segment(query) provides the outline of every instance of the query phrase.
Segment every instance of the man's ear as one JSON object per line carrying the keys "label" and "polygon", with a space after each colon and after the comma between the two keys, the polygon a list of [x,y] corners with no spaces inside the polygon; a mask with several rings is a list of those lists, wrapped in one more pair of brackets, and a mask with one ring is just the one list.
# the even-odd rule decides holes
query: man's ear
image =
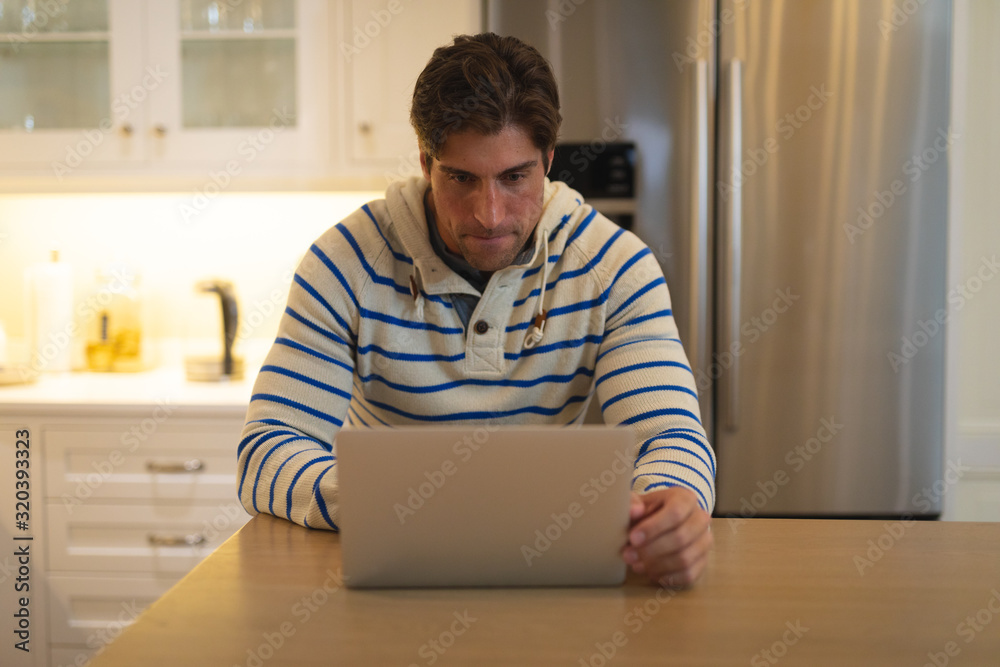
{"label": "man's ear", "polygon": [[419,157],[422,170],[424,178],[428,181],[430,181],[430,172],[433,159],[424,151],[420,151]]}
{"label": "man's ear", "polygon": [[554,148],[548,151],[547,156],[547,166],[545,174],[547,177],[551,170],[553,162],[554,156]]}

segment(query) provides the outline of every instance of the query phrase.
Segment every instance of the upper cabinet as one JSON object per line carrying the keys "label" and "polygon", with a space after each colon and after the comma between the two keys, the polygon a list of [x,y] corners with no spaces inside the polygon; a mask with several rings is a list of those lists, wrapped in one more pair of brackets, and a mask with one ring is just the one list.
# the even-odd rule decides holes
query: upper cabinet
{"label": "upper cabinet", "polygon": [[326,80],[325,34],[327,3],[322,0],[157,0],[148,2],[131,0],[2,1],[4,39],[0,43],[0,140],[7,149],[0,152],[1,166],[23,168],[59,183],[110,168],[153,168],[161,173],[230,172],[230,177],[269,166],[318,169],[326,159],[326,86],[312,83]]}
{"label": "upper cabinet", "polygon": [[66,4],[23,1],[0,2],[0,106],[0,146],[0,166],[62,159],[64,150],[80,139],[83,130],[104,130],[88,134],[90,145],[82,149],[92,162],[106,161],[115,154],[104,135],[117,129],[111,117],[110,103],[115,93],[115,74],[112,62],[113,43],[110,13],[107,0],[92,0]]}
{"label": "upper cabinet", "polygon": [[328,60],[324,27],[328,21],[326,0],[156,0],[148,4],[148,64],[162,68],[161,80],[150,94],[145,135],[153,141],[151,158],[177,164],[200,165],[215,163],[214,168],[233,167],[228,171],[253,171],[263,166],[317,170],[326,161],[328,133],[324,110],[328,107],[326,86],[318,83],[326,80]]}
{"label": "upper cabinet", "polygon": [[419,172],[414,135],[407,116],[414,81],[434,49],[460,33],[479,32],[481,23],[479,0],[140,0],[0,0],[0,189],[159,189],[213,182],[217,187],[290,187],[294,188],[383,187],[387,179]]}
{"label": "upper cabinet", "polygon": [[402,0],[354,0],[344,5],[347,13],[338,54],[347,64],[347,135],[345,139],[353,165],[377,166],[403,172],[414,165],[419,173],[415,136],[409,121],[410,100],[416,79],[436,48],[449,42],[455,34],[480,32],[480,7],[478,2],[446,1],[416,3]]}

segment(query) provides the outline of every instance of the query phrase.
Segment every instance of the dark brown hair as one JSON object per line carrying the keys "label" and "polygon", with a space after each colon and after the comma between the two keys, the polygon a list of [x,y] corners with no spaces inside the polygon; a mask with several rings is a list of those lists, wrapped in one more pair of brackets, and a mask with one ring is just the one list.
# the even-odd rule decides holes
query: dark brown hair
{"label": "dark brown hair", "polygon": [[558,89],[548,62],[535,48],[514,37],[483,33],[457,36],[451,45],[437,48],[417,80],[413,95],[410,116],[422,152],[436,160],[450,133],[472,130],[485,135],[497,134],[509,125],[518,126],[530,136],[535,146],[542,150],[546,170],[548,166],[547,154],[555,145],[562,118],[559,111]]}

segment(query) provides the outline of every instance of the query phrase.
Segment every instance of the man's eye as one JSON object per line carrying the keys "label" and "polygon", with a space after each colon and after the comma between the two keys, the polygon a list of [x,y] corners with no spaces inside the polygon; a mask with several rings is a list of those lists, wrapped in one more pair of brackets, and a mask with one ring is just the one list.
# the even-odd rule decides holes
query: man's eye
{"label": "man's eye", "polygon": [[512,173],[507,175],[507,178],[509,182],[515,183],[524,180],[525,175],[521,173]]}
{"label": "man's eye", "polygon": [[470,179],[469,175],[465,174],[452,174],[451,179],[455,182],[465,184],[463,183],[468,183]]}

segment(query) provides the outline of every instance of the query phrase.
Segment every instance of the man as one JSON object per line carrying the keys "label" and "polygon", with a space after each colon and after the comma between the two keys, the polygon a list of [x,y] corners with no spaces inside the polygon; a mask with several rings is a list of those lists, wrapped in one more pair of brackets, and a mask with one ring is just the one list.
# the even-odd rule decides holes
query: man
{"label": "man", "polygon": [[351,425],[580,423],[593,392],[607,423],[630,425],[637,439],[629,540],[621,554],[632,569],[668,586],[687,586],[701,574],[712,542],[709,513],[714,503],[715,458],[699,420],[694,381],[673,321],[663,274],[646,245],[584,204],[576,191],[546,179],[561,119],[556,84],[546,61],[536,50],[514,38],[485,34],[457,37],[453,45],[437,49],[416,83],[410,116],[418,137],[423,177],[390,184],[385,199],[372,202],[331,229],[315,242],[297,269],[277,338],[256,381],[239,450],[239,497],[250,513],[268,512],[314,528],[336,529],[338,488],[334,438],[345,420]]}

